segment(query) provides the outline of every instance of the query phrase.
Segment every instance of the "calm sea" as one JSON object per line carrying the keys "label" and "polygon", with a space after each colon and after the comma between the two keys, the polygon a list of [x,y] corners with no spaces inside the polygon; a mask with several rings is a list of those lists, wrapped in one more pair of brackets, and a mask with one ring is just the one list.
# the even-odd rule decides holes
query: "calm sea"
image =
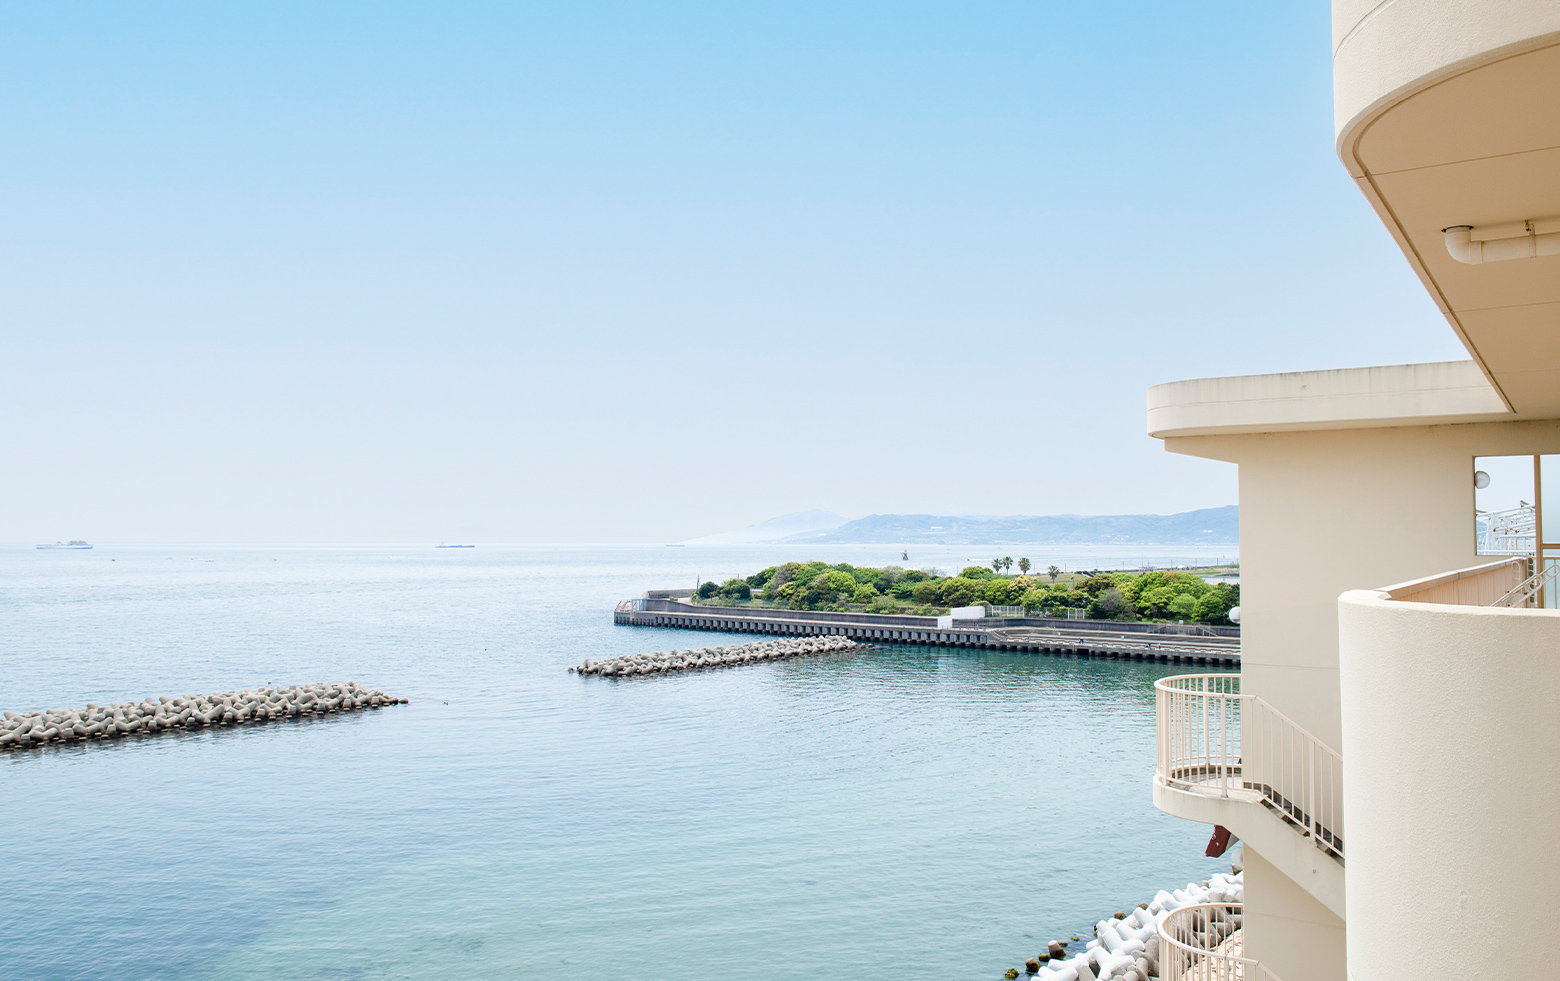
{"label": "calm sea", "polygon": [[[740,636],[613,626],[612,605],[645,589],[741,574],[794,557],[881,565],[899,554],[879,547],[210,547],[112,546],[77,553],[0,547],[0,708],[25,710],[317,680],[352,680],[412,699],[410,705],[328,719],[0,755],[0,978],[591,979],[991,979],[1061,935],[1227,865],[1201,856],[1208,829],[1159,814],[1150,804],[1155,679],[1174,671],[1137,664],[914,647],[676,676],[615,681],[567,674],[582,658],[738,641]],[[1037,564],[1171,564],[1200,557],[1150,549],[1039,554]],[[969,549],[919,549],[908,565],[954,567],[981,560]]]}

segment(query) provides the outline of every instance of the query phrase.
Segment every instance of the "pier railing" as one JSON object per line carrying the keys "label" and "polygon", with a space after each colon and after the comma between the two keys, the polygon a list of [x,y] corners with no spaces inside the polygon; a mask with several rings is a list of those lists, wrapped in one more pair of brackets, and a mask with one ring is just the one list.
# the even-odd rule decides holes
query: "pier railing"
{"label": "pier railing", "polygon": [[1188,906],[1172,911],[1162,920],[1159,930],[1161,942],[1161,968],[1159,976],[1170,981],[1281,981],[1257,960],[1243,956],[1242,903],[1209,903]]}
{"label": "pier railing", "polygon": [[1339,860],[1343,859],[1342,756],[1262,699],[1241,693],[1239,674],[1205,674],[1170,677],[1156,683],[1157,717],[1157,777],[1165,786],[1186,792],[1259,802],[1275,811],[1301,834],[1313,839],[1318,848]]}

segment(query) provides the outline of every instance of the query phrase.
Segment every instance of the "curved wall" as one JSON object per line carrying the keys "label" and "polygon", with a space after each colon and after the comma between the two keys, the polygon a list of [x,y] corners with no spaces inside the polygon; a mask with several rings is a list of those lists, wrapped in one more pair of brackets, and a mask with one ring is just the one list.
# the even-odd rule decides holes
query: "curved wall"
{"label": "curved wall", "polygon": [[1334,65],[1335,131],[1340,138],[1376,109],[1436,79],[1482,62],[1530,47],[1554,43],[1553,33],[1560,32],[1560,3],[1545,0],[1334,0],[1332,8]]}
{"label": "curved wall", "polygon": [[1379,590],[1345,592],[1339,600],[1339,652],[1348,866],[1346,880],[1348,973],[1356,981],[1433,977],[1502,978],[1525,971],[1522,950],[1537,956],[1533,915],[1553,905],[1554,883],[1560,880],[1560,840],[1556,836],[1560,788],[1560,612],[1393,602]]}

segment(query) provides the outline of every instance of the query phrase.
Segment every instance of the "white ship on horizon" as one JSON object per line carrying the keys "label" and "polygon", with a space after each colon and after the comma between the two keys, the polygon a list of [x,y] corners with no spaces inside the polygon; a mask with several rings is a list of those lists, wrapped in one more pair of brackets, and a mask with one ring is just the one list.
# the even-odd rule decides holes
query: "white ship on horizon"
{"label": "white ship on horizon", "polygon": [[80,540],[72,540],[68,542],[58,542],[49,544],[44,543],[35,545],[37,549],[90,549],[93,547],[90,543]]}

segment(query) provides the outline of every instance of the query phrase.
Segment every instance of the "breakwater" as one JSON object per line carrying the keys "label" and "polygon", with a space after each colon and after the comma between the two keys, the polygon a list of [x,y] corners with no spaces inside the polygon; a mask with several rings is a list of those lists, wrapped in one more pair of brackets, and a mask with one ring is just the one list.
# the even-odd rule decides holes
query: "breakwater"
{"label": "breakwater", "polygon": [[1240,639],[1238,630],[1190,625],[996,618],[970,619],[783,610],[746,607],[719,607],[649,598],[621,601],[614,610],[614,624],[794,636],[840,636],[864,642],[906,643],[1057,655],[1234,667],[1240,665]]}
{"label": "breakwater", "polygon": [[[1160,932],[1166,918],[1176,910],[1200,904],[1241,904],[1243,897],[1243,872],[1235,871],[1230,874],[1217,874],[1202,883],[1188,883],[1183,889],[1159,891],[1151,901],[1142,904],[1130,914],[1120,912],[1095,924],[1095,936],[1078,951],[1071,950],[1080,938],[1050,942],[1048,949],[1025,962],[1024,972],[1040,981],[1143,981],[1161,978],[1164,941]],[[1214,913],[1204,922],[1202,943],[1210,949],[1230,939],[1240,928],[1240,914]],[[1008,971],[1009,979],[1020,976],[1017,968]]]}
{"label": "breakwater", "polygon": [[623,677],[715,668],[788,659],[796,657],[861,650],[867,647],[842,636],[823,636],[788,640],[750,642],[743,644],[620,656],[599,661],[587,660],[578,667],[568,669],[572,673],[610,677]]}
{"label": "breakwater", "polygon": [[22,712],[5,711],[0,726],[0,749],[23,749],[57,743],[146,735],[170,729],[189,730],[212,726],[255,724],[276,720],[376,708],[408,701],[350,682],[342,684],[322,683],[177,697],[147,698],[141,701],[100,705],[92,703],[81,709]]}

